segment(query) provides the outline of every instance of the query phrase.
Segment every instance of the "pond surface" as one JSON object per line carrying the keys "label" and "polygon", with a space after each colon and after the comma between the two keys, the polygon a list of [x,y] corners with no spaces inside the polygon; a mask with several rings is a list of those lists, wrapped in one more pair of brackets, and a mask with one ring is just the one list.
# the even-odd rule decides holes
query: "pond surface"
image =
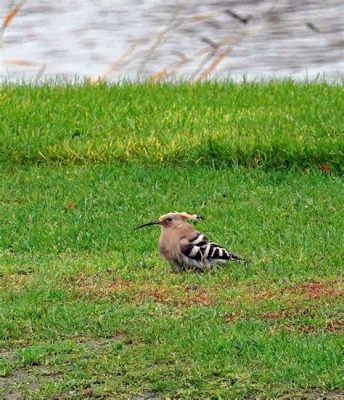
{"label": "pond surface", "polygon": [[[291,76],[296,79],[313,79],[318,78],[330,80],[342,79],[344,68],[344,0],[308,1],[291,0],[279,1],[248,1],[217,0],[179,1],[135,0],[61,0],[57,1],[27,0],[1,35],[0,50],[0,74],[2,79],[13,80],[23,79],[36,81],[50,79],[73,80],[86,77],[112,80],[127,79],[189,79],[198,80],[213,78],[254,79]],[[2,19],[19,0],[0,0],[0,12]]]}

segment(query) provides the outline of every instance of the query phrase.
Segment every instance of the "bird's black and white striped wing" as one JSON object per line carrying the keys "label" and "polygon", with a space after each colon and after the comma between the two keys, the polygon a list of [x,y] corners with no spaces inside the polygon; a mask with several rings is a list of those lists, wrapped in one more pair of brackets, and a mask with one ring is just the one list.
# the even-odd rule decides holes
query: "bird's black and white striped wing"
{"label": "bird's black and white striped wing", "polygon": [[241,258],[232,253],[229,252],[221,246],[213,242],[209,241],[205,235],[201,233],[197,233],[197,235],[182,246],[181,249],[183,255],[188,266],[193,267],[201,268],[206,267],[220,263],[224,263],[228,261],[241,261]]}

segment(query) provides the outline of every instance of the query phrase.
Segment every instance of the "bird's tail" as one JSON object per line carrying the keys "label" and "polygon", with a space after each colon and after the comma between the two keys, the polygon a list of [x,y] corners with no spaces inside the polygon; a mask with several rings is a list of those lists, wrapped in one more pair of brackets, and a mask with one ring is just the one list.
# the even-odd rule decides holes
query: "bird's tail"
{"label": "bird's tail", "polygon": [[227,252],[228,254],[228,261],[233,261],[243,264],[248,264],[249,262],[249,261],[242,258],[238,256],[233,253]]}

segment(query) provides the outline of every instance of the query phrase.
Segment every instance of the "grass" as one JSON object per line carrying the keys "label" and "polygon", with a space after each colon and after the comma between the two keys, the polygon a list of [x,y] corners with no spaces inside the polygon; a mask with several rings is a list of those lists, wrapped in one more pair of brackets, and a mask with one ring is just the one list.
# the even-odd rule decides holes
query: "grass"
{"label": "grass", "polygon": [[304,168],[329,163],[333,170],[341,172],[343,167],[344,141],[344,116],[339,110],[343,109],[343,89],[341,85],[333,86],[326,84],[298,84],[287,81],[282,83],[273,82],[241,85],[208,83],[193,85],[185,84],[175,85],[125,84],[118,86],[101,86],[78,85],[32,87],[26,86],[3,86],[0,92],[0,106],[1,110],[0,129],[3,139],[0,143],[0,161],[22,163],[30,162],[77,163],[136,162],[154,163],[167,162],[174,164],[236,165],[271,168],[297,166]]}
{"label": "grass", "polygon": [[[296,85],[289,82],[273,86],[279,102],[270,100],[271,122],[261,116],[254,92],[268,94],[268,85],[247,85],[247,92],[235,85],[165,86],[141,86],[106,87],[3,87],[1,92],[10,102],[1,108],[3,133],[0,178],[0,397],[9,398],[161,398],[204,399],[280,398],[297,399],[325,396],[329,399],[340,399],[344,393],[343,371],[344,323],[343,288],[343,182],[336,159],[340,153],[340,134],[329,139],[319,133],[324,125],[339,133],[340,109],[328,105],[341,101],[335,96],[342,89],[323,85]],[[316,140],[303,138],[315,158],[292,160],[289,152],[297,141],[297,134],[281,120],[288,145],[285,155],[289,161],[278,164],[273,152],[253,169],[241,158],[229,169],[225,151],[208,155],[206,146],[203,159],[194,164],[196,147],[182,143],[182,137],[189,144],[198,140],[196,125],[207,129],[214,142],[221,129],[225,141],[224,105],[235,92],[238,100],[240,89],[250,100],[250,132],[266,132],[260,143],[278,143],[278,133],[264,128],[278,125],[277,109],[290,109],[297,126],[308,126]],[[189,210],[207,217],[196,226],[210,237],[251,261],[247,266],[232,264],[201,275],[191,273],[175,274],[156,252],[157,228],[133,232],[133,227],[170,210]],[[189,116],[190,136],[183,136],[175,127],[175,146],[186,151],[182,157],[166,150],[161,160],[150,138],[162,143],[170,136],[179,115]],[[320,90],[328,93],[321,99],[316,96],[318,114],[302,118],[293,93],[306,98]],[[235,131],[241,103],[232,102],[233,120],[227,123],[228,135]],[[147,154],[141,148],[126,153],[119,147],[131,141],[147,144]],[[112,148],[104,145],[110,141],[111,126],[121,127]],[[250,152],[242,140],[232,134],[245,158]],[[130,118],[143,128],[130,136]],[[316,158],[322,152],[321,163],[328,167],[319,169]],[[147,114],[149,108],[161,107],[159,112]],[[170,115],[170,130],[157,127],[168,126],[166,116]],[[73,139],[69,137],[74,127],[79,133]],[[222,103],[223,116],[214,104]],[[119,97],[114,107],[111,95]],[[203,112],[209,106],[215,114]],[[79,106],[90,113],[77,112]],[[111,113],[111,106],[122,112]],[[124,110],[131,103],[127,117]]]}

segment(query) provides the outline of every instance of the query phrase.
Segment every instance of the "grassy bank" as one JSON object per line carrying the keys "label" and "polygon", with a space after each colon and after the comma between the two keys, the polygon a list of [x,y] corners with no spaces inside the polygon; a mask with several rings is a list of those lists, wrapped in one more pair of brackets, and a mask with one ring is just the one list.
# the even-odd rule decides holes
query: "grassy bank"
{"label": "grassy bank", "polygon": [[[188,167],[100,166],[57,166],[6,167],[1,173],[0,185],[1,301],[0,325],[1,361],[0,393],[28,398],[136,398],[226,398],[305,398],[324,393],[339,397],[344,389],[341,371],[343,361],[342,242],[343,222],[342,201],[344,192],[341,178],[316,172],[271,172]],[[157,229],[133,232],[133,226],[173,209],[187,209],[204,214],[207,220],[196,225],[212,238],[251,260],[248,266],[231,265],[207,274],[173,274],[168,266],[158,257],[156,247]]]}
{"label": "grassy bank", "polygon": [[24,163],[28,162],[81,163],[131,162],[184,164],[237,165],[269,168],[297,166],[303,168],[328,164],[333,171],[342,172],[344,149],[343,87],[324,84],[298,84],[288,81],[280,83],[274,82],[255,84],[249,83],[240,85],[208,83],[197,85],[138,85],[124,84],[120,86],[45,86],[41,87],[13,86],[2,87],[0,91],[0,129],[2,139],[0,143],[0,162]]}
{"label": "grassy bank", "polygon": [[[102,86],[2,86],[0,93],[0,396],[9,399],[88,398],[117,399],[273,399],[313,399],[323,395],[332,400],[344,396],[343,366],[344,326],[343,288],[343,146],[343,87],[323,84],[298,85],[290,82],[263,84],[142,85]],[[196,226],[211,238],[250,261],[246,266],[231,264],[204,274],[175,274],[157,254],[157,228],[133,232],[134,226],[173,210],[197,212],[207,218]]]}

